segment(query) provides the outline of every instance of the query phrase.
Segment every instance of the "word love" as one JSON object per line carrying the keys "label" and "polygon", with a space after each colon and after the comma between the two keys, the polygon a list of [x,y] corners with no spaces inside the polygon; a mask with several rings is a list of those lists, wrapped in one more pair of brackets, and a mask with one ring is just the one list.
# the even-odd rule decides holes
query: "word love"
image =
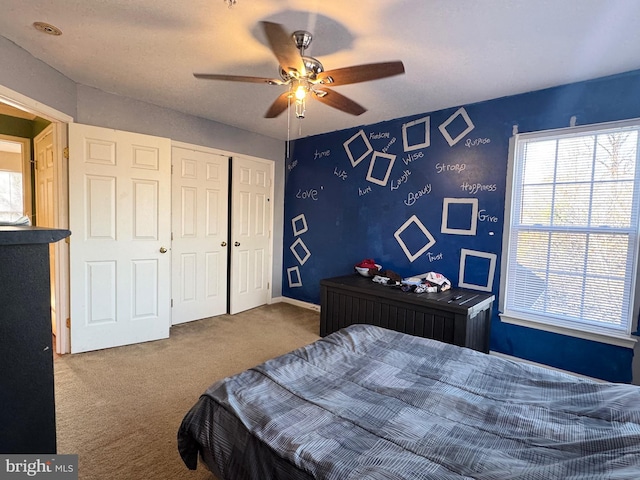
{"label": "word love", "polygon": [[421,189],[416,192],[411,192],[407,195],[407,199],[404,202],[405,205],[410,206],[414,205],[419,198],[426,195],[430,195],[432,189],[431,184],[427,184]]}
{"label": "word love", "polygon": [[310,199],[316,201],[318,200],[318,191],[315,189],[308,189],[303,191],[300,188],[296,195],[296,198],[303,199]]}

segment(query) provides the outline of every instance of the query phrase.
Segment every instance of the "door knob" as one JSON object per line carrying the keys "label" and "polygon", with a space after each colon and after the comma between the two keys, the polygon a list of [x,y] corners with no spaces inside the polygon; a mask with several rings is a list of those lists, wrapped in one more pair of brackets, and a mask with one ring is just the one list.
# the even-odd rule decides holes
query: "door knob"
{"label": "door knob", "polygon": [[233,244],[237,247],[238,246],[240,246],[240,242],[237,242],[237,241]]}
{"label": "door knob", "polygon": [[223,247],[227,246],[227,244],[224,240],[221,244],[222,248]]}
{"label": "door knob", "polygon": [[159,251],[163,254],[167,252],[167,249],[165,247],[161,247]]}

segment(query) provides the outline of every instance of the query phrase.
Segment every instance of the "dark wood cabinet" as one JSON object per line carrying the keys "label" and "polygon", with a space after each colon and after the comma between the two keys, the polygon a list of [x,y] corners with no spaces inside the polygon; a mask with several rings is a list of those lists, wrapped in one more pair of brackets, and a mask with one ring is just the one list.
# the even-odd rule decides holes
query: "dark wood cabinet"
{"label": "dark wood cabinet", "polygon": [[33,227],[14,227],[0,226],[0,454],[29,454],[56,453],[56,440],[50,288],[49,269],[49,244],[60,240],[71,234],[68,230],[56,230]]}
{"label": "dark wood cabinet", "polygon": [[362,323],[374,325],[414,335],[438,340],[488,353],[491,318],[494,295],[470,290],[455,288],[439,293],[422,293],[404,292],[400,288],[381,285],[367,278],[355,274],[321,280],[321,312],[320,335],[325,336],[351,324]]}

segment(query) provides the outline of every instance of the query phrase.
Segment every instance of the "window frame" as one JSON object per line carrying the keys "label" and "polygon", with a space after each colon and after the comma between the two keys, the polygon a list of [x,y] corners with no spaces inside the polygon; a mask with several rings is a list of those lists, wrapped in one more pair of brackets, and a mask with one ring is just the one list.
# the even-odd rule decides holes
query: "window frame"
{"label": "window frame", "polygon": [[[629,120],[586,125],[577,127],[568,127],[518,134],[514,127],[514,135],[510,138],[505,199],[505,210],[501,265],[499,305],[499,317],[502,322],[605,343],[631,348],[635,346],[637,340],[640,303],[640,219],[636,229],[635,253],[635,263],[631,274],[632,290],[629,296],[631,318],[629,318],[629,333],[598,332],[582,330],[580,325],[572,321],[558,321],[549,316],[547,321],[543,319],[544,315],[529,315],[524,312],[514,311],[506,309],[509,259],[511,250],[511,230],[514,212],[514,194],[516,167],[516,157],[518,153],[518,140],[556,138],[561,135],[573,136],[603,133],[604,130],[635,127],[640,131],[640,118]],[[636,165],[634,198],[639,199],[640,183],[640,147],[638,147]],[[554,231],[558,227],[553,227],[545,231]]]}

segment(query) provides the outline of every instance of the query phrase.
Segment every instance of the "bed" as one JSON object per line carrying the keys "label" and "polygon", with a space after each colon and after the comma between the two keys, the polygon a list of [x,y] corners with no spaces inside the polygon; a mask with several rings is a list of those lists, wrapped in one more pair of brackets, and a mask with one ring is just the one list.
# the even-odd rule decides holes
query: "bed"
{"label": "bed", "polygon": [[640,479],[640,387],[620,384],[601,383],[439,342],[368,325],[352,325],[310,344],[211,385],[184,417],[178,432],[178,449],[186,466],[194,470],[201,461],[221,480],[370,479],[374,480],[425,479]]}

